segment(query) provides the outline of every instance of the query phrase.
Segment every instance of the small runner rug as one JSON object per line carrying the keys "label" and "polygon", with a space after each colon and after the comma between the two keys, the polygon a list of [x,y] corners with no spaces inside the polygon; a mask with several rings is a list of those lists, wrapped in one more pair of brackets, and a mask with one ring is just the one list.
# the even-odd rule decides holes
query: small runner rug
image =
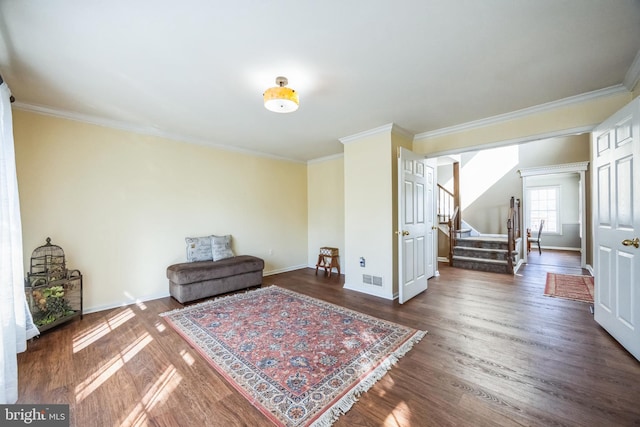
{"label": "small runner rug", "polygon": [[354,311],[275,286],[271,286],[214,300],[161,314],[169,324],[192,346],[236,389],[277,426],[330,426],[357,401],[357,397],[371,387],[406,353],[425,336],[426,332],[402,326]]}
{"label": "small runner rug", "polygon": [[594,287],[594,280],[592,276],[571,275],[563,274],[547,273],[546,285],[544,295],[585,302],[593,303]]}

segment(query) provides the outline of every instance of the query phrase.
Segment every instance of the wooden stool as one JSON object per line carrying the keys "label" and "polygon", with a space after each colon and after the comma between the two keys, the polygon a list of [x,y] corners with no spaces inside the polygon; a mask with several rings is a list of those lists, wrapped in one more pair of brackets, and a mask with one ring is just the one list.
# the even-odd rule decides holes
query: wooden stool
{"label": "wooden stool", "polygon": [[325,247],[321,247],[316,266],[316,276],[319,268],[324,268],[326,275],[328,272],[328,277],[331,277],[332,269],[336,267],[338,275],[340,275],[339,252],[338,248]]}

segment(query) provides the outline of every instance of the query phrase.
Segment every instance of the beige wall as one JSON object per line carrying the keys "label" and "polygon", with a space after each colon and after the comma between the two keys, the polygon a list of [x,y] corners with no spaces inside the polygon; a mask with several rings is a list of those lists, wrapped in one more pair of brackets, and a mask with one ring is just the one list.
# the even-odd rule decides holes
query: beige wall
{"label": "beige wall", "polygon": [[[393,256],[392,235],[393,231],[392,194],[392,175],[391,152],[392,148],[390,132],[380,132],[344,144],[345,224],[345,287],[389,299],[393,298]],[[362,274],[383,277],[383,287],[366,284],[362,281]],[[365,257],[366,267],[359,267],[359,257]]]}
{"label": "beige wall", "polygon": [[185,237],[231,233],[236,254],[252,254],[266,259],[265,273],[294,269],[307,264],[307,165],[231,152],[21,111],[14,109],[14,128],[26,271],[32,250],[50,237],[65,250],[70,268],[81,269],[85,278],[85,308],[90,311],[134,301],[168,295],[168,284],[165,274],[167,265],[185,261]]}
{"label": "beige wall", "polygon": [[312,162],[307,166],[308,196],[308,265],[315,267],[320,246],[338,247],[340,253],[341,271],[344,275],[345,234],[345,227],[344,220],[345,216],[344,199],[344,157],[339,157]]}
{"label": "beige wall", "polygon": [[414,144],[414,151],[428,155],[464,151],[465,148],[478,148],[483,145],[500,143],[523,139],[533,136],[554,133],[559,135],[565,130],[594,126],[600,123],[629,102],[633,95],[629,92],[622,92],[532,114],[519,118],[481,127],[476,127],[468,130],[427,138],[415,139]]}

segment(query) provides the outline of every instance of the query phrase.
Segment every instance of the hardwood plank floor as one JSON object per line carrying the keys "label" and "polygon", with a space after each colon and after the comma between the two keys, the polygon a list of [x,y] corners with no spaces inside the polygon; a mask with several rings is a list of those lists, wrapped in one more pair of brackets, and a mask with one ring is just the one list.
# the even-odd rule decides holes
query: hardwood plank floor
{"label": "hardwood plank floor", "polygon": [[[398,323],[429,331],[426,337],[409,352],[334,425],[339,426],[621,426],[640,425],[640,364],[594,322],[588,304],[543,296],[546,272],[589,274],[570,262],[570,254],[542,251],[547,262],[525,264],[515,276],[454,269],[440,263],[440,276],[429,280],[429,289],[404,305],[343,289],[344,276],[328,278],[306,269],[266,277],[262,286],[273,284]],[[28,344],[28,351],[19,355],[19,403],[70,403],[71,426],[269,426],[268,420],[222,378],[157,315],[181,306],[176,300],[165,298],[92,314],[53,330]]]}

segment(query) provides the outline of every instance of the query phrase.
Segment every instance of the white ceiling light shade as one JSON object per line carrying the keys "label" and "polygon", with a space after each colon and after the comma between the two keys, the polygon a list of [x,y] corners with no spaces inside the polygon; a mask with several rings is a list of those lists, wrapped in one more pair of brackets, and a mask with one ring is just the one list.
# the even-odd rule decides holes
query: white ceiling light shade
{"label": "white ceiling light shade", "polygon": [[296,111],[299,106],[299,101],[297,92],[291,88],[285,87],[288,83],[288,78],[280,76],[276,78],[276,87],[272,87],[266,90],[263,95],[265,108],[273,112],[282,113],[287,113]]}

